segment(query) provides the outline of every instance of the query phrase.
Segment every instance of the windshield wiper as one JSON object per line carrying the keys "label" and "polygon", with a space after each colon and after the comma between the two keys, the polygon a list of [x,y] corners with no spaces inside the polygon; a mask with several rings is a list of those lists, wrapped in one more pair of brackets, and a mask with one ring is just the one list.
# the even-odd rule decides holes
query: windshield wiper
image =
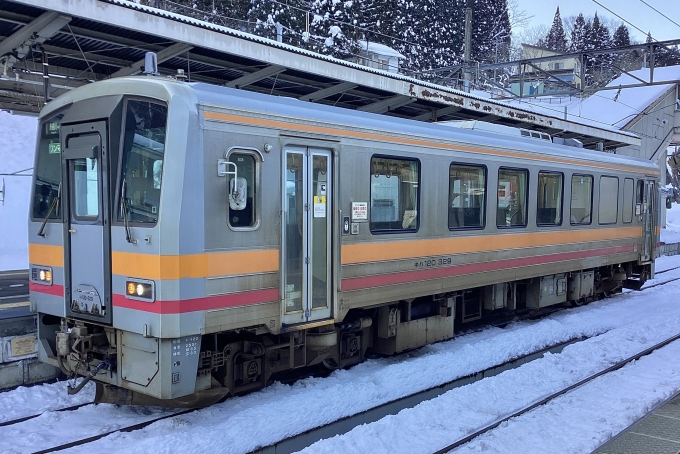
{"label": "windshield wiper", "polygon": [[127,216],[127,204],[126,191],[127,193],[126,179],[123,179],[121,194],[120,205],[120,209],[122,216],[124,224],[126,235],[126,239],[128,243],[135,244],[137,243],[137,240],[132,237]]}
{"label": "windshield wiper", "polygon": [[37,234],[38,236],[45,237],[46,235],[44,232],[45,227],[48,220],[53,211],[58,211],[58,206],[60,201],[61,193],[61,182],[58,187],[57,195],[53,200],[39,230]]}

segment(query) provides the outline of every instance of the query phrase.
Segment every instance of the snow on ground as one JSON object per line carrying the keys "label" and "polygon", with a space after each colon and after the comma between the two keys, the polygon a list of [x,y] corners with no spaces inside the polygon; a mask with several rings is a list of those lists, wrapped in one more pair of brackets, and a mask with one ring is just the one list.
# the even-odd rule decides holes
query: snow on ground
{"label": "snow on ground", "polygon": [[[81,404],[93,401],[95,393],[95,387],[94,383],[88,383],[77,395],[68,395],[66,391],[66,382],[58,382],[26,387],[21,387],[14,390],[0,393],[0,406],[3,410],[0,414],[0,423],[49,411]],[[2,449],[2,445],[0,442],[0,453]]]}
{"label": "snow on ground", "polygon": [[[3,177],[5,182],[5,200],[4,205],[0,204],[0,270],[28,269],[27,234],[28,212],[31,177],[25,176],[0,176],[0,188]],[[32,175],[34,150],[37,126],[37,118],[10,114],[4,111],[0,111],[0,174],[7,174],[29,169],[24,175]]]}
{"label": "snow on ground", "polygon": [[[309,448],[308,452],[383,451],[421,452],[447,444],[440,438],[437,445],[413,442],[446,432],[448,443],[526,403],[538,400],[547,393],[631,354],[641,351],[677,330],[680,325],[679,281],[640,292],[630,292],[583,307],[561,311],[541,320],[515,323],[505,329],[489,328],[392,358],[371,359],[351,369],[337,371],[327,378],[308,378],[291,385],[275,384],[261,391],[189,414],[156,423],[141,431],[115,434],[83,447],[73,448],[69,452],[182,453],[245,452],[411,393],[473,373],[558,342],[583,336],[597,336],[590,340],[572,345],[559,354],[549,355],[515,370],[457,389],[415,408],[356,429],[348,434],[323,441]],[[666,350],[606,378],[593,388],[585,387],[542,409],[546,414],[533,413],[505,424],[473,448],[479,451],[504,449],[513,452],[588,452],[617,433],[663,398],[680,389],[680,363],[676,345]],[[117,425],[139,420],[140,414],[103,405],[101,415],[90,411],[40,419],[40,430],[51,434],[50,443],[54,445],[72,440],[81,422],[91,434],[93,419],[108,428],[108,419],[112,417]],[[45,446],[45,440],[33,441],[24,428],[19,432],[0,428],[0,453],[24,453]],[[657,262],[658,271],[680,266],[680,256],[660,258]],[[658,276],[657,283],[680,276],[680,270],[673,270]],[[39,386],[10,392],[31,393]],[[636,387],[626,384],[631,380],[646,382]],[[567,439],[559,435],[561,429],[569,430]],[[63,431],[67,422],[73,431]],[[514,427],[518,428],[516,433],[506,432]],[[629,371],[635,378],[626,378]]]}

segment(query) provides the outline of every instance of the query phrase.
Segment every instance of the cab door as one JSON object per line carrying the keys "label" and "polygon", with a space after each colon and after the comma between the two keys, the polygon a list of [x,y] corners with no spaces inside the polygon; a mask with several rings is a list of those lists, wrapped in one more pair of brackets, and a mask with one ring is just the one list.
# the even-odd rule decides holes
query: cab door
{"label": "cab door", "polygon": [[109,218],[107,154],[106,122],[96,122],[62,126],[63,169],[65,173],[65,194],[64,198],[65,218],[65,277],[67,285],[65,292],[66,315],[73,317],[99,321],[105,323],[111,323],[110,285]]}
{"label": "cab door", "polygon": [[283,154],[282,247],[282,287],[281,291],[282,309],[282,323],[287,324],[295,324],[330,318],[333,297],[331,248],[332,236],[332,151],[308,147],[286,147]]}

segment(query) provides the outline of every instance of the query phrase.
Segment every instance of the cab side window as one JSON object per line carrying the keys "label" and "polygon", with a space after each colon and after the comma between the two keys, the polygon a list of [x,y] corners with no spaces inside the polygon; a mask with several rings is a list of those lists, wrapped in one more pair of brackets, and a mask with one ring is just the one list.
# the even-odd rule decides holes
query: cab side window
{"label": "cab side window", "polygon": [[228,154],[228,161],[234,163],[237,170],[237,175],[235,179],[233,175],[229,176],[228,191],[228,222],[230,227],[235,228],[251,228],[257,225],[256,195],[257,189],[257,160],[256,156],[250,153],[240,151],[236,151]]}

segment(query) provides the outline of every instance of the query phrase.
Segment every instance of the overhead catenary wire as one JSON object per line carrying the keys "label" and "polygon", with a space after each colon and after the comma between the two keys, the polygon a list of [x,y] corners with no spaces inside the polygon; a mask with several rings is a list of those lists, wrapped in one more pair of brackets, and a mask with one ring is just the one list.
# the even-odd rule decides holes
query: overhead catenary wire
{"label": "overhead catenary wire", "polygon": [[639,0],[644,4],[648,6],[648,7],[652,9],[677,26],[680,27],[680,23],[676,22],[666,15],[660,11],[655,8],[644,0]]}
{"label": "overhead catenary wire", "polygon": [[654,41],[659,41],[651,35],[651,32],[646,32],[621,16],[601,3],[596,0],[591,0],[595,3],[620,19],[642,33],[651,37]]}

